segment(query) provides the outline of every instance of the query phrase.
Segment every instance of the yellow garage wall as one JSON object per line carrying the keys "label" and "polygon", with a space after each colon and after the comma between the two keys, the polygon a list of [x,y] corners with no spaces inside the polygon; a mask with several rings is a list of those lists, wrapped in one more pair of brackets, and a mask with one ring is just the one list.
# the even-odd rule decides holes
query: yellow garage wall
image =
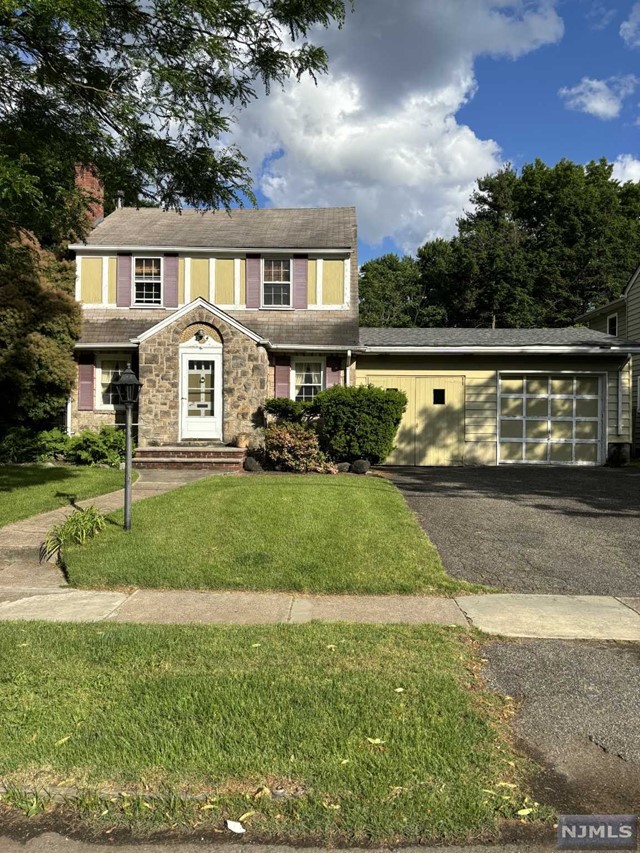
{"label": "yellow garage wall", "polygon": [[178,262],[178,304],[184,304],[185,300],[185,257],[179,257]]}
{"label": "yellow garage wall", "polygon": [[342,305],[344,302],[344,260],[329,260],[325,259],[323,262],[322,305]]}
{"label": "yellow garage wall", "polygon": [[216,266],[215,273],[215,303],[218,305],[230,305],[234,304],[234,260],[227,258],[217,258],[215,262]]}
{"label": "yellow garage wall", "polygon": [[81,282],[80,295],[81,301],[86,304],[102,304],[102,257],[82,257],[80,268],[80,284]]}
{"label": "yellow garage wall", "polygon": [[108,259],[104,259],[108,264],[108,304],[115,305],[117,300],[117,257],[109,257]]}
{"label": "yellow garage wall", "polygon": [[[356,370],[356,384],[364,384],[369,380],[375,385],[377,379],[395,374],[401,376],[432,376],[456,374],[465,376],[464,428],[466,464],[495,464],[497,431],[497,377],[499,371],[543,372],[547,373],[574,372],[601,373],[606,370],[606,402],[607,442],[630,442],[631,436],[631,363],[622,359],[601,359],[568,357],[542,358],[505,357],[500,359],[477,355],[444,357],[386,356],[365,355],[358,359]],[[618,427],[618,369],[622,377],[622,419]]]}
{"label": "yellow garage wall", "polygon": [[190,301],[200,297],[209,300],[209,258],[192,258],[190,261]]}
{"label": "yellow garage wall", "polygon": [[246,304],[246,262],[244,258],[240,258],[240,305],[245,306]]}
{"label": "yellow garage wall", "polygon": [[317,305],[317,263],[315,259],[308,259],[308,290],[307,299],[308,305]]}

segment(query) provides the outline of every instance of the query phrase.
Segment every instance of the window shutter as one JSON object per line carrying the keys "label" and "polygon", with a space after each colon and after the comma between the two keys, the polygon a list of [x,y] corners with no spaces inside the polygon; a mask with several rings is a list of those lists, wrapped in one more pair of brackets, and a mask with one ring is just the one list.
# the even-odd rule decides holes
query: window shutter
{"label": "window shutter", "polygon": [[94,377],[95,371],[93,361],[89,363],[86,362],[78,364],[78,410],[81,411],[93,410],[94,406]]}
{"label": "window shutter", "polygon": [[275,397],[291,398],[290,374],[291,370],[290,356],[275,356]]}
{"label": "window shutter", "polygon": [[329,388],[335,385],[343,385],[343,369],[342,358],[331,356],[326,358],[325,387]]}
{"label": "window shutter", "polygon": [[171,308],[178,307],[178,267],[179,263],[177,254],[165,254],[163,262],[163,297],[164,307]]}
{"label": "window shutter", "polygon": [[260,272],[261,264],[259,255],[247,255],[246,262],[246,307],[256,309],[260,307]]}
{"label": "window shutter", "polygon": [[117,255],[117,276],[116,303],[118,307],[130,307],[131,301],[132,275],[132,255],[122,254]]}
{"label": "window shutter", "polygon": [[294,257],[292,264],[293,284],[293,305],[294,309],[306,309],[308,306],[307,302],[308,296],[308,259],[306,255],[300,255]]}

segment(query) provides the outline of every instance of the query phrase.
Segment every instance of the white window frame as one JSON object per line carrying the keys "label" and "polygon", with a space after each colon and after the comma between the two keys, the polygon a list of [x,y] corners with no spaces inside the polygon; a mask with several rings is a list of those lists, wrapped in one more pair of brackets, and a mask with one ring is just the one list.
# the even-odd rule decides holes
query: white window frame
{"label": "white window frame", "polygon": [[[293,309],[293,289],[294,285],[293,276],[293,256],[289,255],[280,256],[274,255],[262,256],[260,262],[260,308],[266,310],[281,310],[288,311]],[[264,288],[265,284],[264,267],[265,261],[288,261],[290,270],[289,291],[290,300],[288,305],[271,305],[265,304],[264,297]],[[275,282],[270,282],[267,284],[278,284]],[[288,282],[282,282],[283,285]]]}
{"label": "white window frame", "polygon": [[317,393],[326,389],[326,357],[322,357],[312,355],[307,357],[297,357],[291,360],[290,375],[290,399],[296,401],[296,374],[298,364],[311,363],[316,363],[320,364],[321,376],[321,385]]}
{"label": "white window frame", "polygon": [[132,354],[123,352],[104,352],[96,355],[95,359],[94,404],[95,411],[108,411],[112,412],[125,409],[123,405],[117,403],[107,404],[102,401],[102,380],[103,362],[108,361],[116,361],[123,362],[125,367],[132,359]]}
{"label": "white window frame", "polygon": [[616,325],[616,330],[614,334],[613,332],[614,337],[618,335],[619,327],[619,318],[618,311],[607,316],[607,334],[612,334],[609,330],[609,321],[615,318]]}
{"label": "white window frame", "polygon": [[[131,278],[132,276],[131,287],[131,299],[130,303],[132,308],[160,308],[164,307],[164,260],[163,256],[155,254],[137,254],[132,257]],[[135,270],[137,259],[144,260],[160,260],[160,302],[138,302],[136,298],[136,275]]]}

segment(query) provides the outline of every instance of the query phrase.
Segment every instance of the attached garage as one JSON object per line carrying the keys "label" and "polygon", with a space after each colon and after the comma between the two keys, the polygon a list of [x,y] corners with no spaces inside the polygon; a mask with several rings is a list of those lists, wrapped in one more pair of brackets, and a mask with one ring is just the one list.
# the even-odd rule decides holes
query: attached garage
{"label": "attached garage", "polygon": [[581,328],[551,330],[425,329],[362,329],[361,336],[362,351],[357,360],[356,383],[403,390],[409,402],[388,465],[426,466],[519,464],[586,465],[604,464],[618,445],[631,445],[631,390],[630,353],[640,350],[640,345]]}

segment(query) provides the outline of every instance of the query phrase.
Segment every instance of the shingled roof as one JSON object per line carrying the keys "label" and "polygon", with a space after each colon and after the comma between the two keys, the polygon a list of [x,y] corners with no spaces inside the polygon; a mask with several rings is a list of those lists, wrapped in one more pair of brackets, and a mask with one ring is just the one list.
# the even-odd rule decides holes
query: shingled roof
{"label": "shingled roof", "polygon": [[[86,240],[86,247],[122,248],[147,246],[157,248],[248,249],[352,249],[357,241],[355,208],[251,209],[236,209],[229,211],[201,211],[190,209],[179,212],[152,208],[122,208],[113,212],[92,230]],[[74,244],[71,248],[82,249],[85,244]]]}
{"label": "shingled roof", "polygon": [[360,332],[360,345],[369,348],[387,348],[391,350],[398,348],[489,348],[569,347],[582,348],[621,349],[640,348],[640,344],[583,327],[552,328],[508,329],[469,328],[383,328],[361,327]]}

